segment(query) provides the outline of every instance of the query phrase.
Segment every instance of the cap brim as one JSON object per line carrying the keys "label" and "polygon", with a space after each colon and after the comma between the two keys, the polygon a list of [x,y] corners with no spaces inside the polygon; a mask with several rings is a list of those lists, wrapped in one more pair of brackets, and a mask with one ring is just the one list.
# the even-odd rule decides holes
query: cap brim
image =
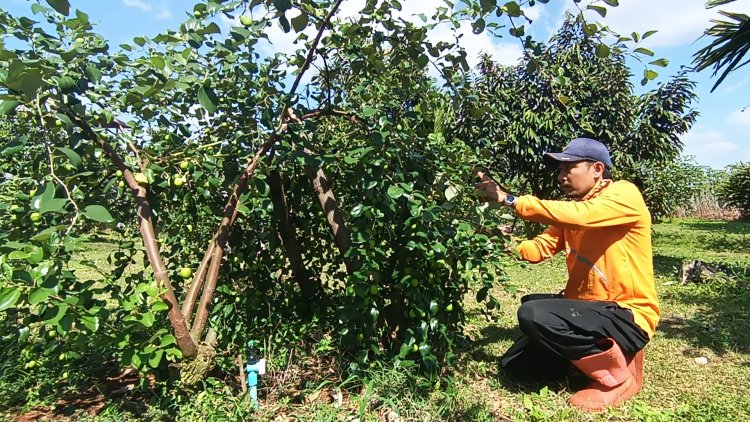
{"label": "cap brim", "polygon": [[549,164],[553,164],[556,162],[568,162],[583,161],[588,160],[587,158],[569,154],[563,153],[544,153],[544,161]]}

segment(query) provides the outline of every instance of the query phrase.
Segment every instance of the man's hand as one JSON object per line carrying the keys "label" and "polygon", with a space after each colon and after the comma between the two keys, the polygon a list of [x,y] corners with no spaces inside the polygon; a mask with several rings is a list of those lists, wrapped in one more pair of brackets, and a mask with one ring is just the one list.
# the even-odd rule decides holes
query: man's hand
{"label": "man's hand", "polygon": [[481,181],[475,185],[476,189],[482,192],[481,197],[486,201],[503,202],[508,194],[501,189],[484,171],[479,170],[475,170],[475,174]]}

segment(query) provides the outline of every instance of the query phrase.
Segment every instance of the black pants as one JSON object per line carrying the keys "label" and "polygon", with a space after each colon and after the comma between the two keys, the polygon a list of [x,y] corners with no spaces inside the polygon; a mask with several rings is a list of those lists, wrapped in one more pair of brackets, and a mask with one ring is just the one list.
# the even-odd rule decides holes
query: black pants
{"label": "black pants", "polygon": [[602,352],[598,345],[603,338],[612,338],[620,347],[625,355],[632,355],[644,347],[649,340],[648,335],[634,322],[632,311],[621,307],[614,302],[592,301],[565,299],[558,295],[546,294],[526,295],[518,312],[519,327],[524,334],[508,351],[500,361],[504,370],[515,376],[534,379],[551,379],[560,377],[568,370],[570,361]]}

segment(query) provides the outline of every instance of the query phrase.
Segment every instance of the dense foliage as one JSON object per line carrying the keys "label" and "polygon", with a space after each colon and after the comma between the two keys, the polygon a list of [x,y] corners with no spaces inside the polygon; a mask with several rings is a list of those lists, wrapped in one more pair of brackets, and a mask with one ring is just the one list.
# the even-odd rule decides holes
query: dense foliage
{"label": "dense foliage", "polygon": [[[631,73],[625,62],[627,52],[622,43],[632,39],[623,37],[612,47],[601,44],[595,29],[577,16],[569,16],[563,26],[553,37],[548,46],[538,46],[537,50],[529,49],[527,57],[517,66],[498,66],[486,58],[480,67],[480,74],[473,82],[469,93],[461,98],[453,135],[472,145],[482,157],[483,165],[495,170],[504,179],[515,182],[516,189],[545,197],[553,196],[557,190],[554,169],[547,168],[542,161],[543,152],[561,150],[571,139],[581,136],[593,137],[608,145],[613,157],[615,177],[633,180],[642,190],[653,190],[648,172],[656,173],[677,159],[683,147],[678,137],[689,129],[698,115],[690,106],[695,97],[693,83],[684,71],[644,95],[635,95],[630,81]],[[669,213],[668,198],[647,196],[646,200],[655,218]],[[646,71],[646,79],[654,76]],[[656,65],[665,64],[657,60]]]}
{"label": "dense foliage", "polygon": [[[0,115],[4,116],[0,190],[0,326],[4,353],[22,353],[27,365],[66,368],[78,359],[98,359],[168,378],[178,372],[184,386],[196,385],[214,363],[231,372],[248,339],[264,339],[264,352],[307,339],[309,330],[323,331],[355,370],[375,359],[390,359],[398,366],[419,365],[434,375],[450,359],[452,344],[462,336],[462,298],[470,291],[492,308],[489,286],[503,279],[505,239],[489,230],[504,218],[488,206],[477,206],[471,171],[476,164],[506,165],[508,179],[529,180],[532,193],[548,193],[553,185],[539,163],[539,153],[580,133],[591,133],[622,147],[623,156],[663,160],[680,150],[674,135],[691,124],[692,114],[683,111],[691,98],[690,83],[681,76],[643,99],[632,97],[622,56],[625,38],[612,47],[588,36],[603,28],[571,19],[548,47],[524,41],[538,50],[519,67],[497,68],[486,62],[477,80],[470,80],[465,54],[458,43],[430,41],[428,28],[470,22],[475,32],[501,28],[489,16],[523,17],[518,3],[468,2],[466,9],[439,8],[421,27],[392,15],[402,7],[397,0],[368,1],[358,15],[344,20],[335,17],[341,1],[202,1],[179,28],[113,48],[94,30],[87,15],[62,0],[32,3],[33,19],[0,12]],[[297,50],[265,55],[259,50],[273,24],[295,37]],[[117,245],[105,262],[87,260],[83,245],[98,233]],[[217,23],[221,16],[236,22],[223,30]],[[627,145],[624,130],[641,143]],[[441,76],[440,84],[428,75],[434,67]]]}
{"label": "dense foliage", "polygon": [[745,218],[750,217],[750,164],[746,163],[740,163],[735,165],[729,166],[727,179],[720,185],[718,190],[719,198],[728,205],[733,206],[739,209]]}

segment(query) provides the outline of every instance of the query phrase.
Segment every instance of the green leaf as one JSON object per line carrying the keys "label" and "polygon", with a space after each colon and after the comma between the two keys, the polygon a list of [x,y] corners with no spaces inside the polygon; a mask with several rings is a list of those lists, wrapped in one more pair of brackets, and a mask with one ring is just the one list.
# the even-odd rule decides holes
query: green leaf
{"label": "green leaf", "polygon": [[44,191],[36,196],[32,199],[31,204],[32,208],[39,210],[43,203],[54,199],[55,195],[55,187],[54,183],[50,182],[45,185]]}
{"label": "green leaf", "polygon": [[365,206],[364,205],[360,203],[353,207],[350,213],[352,217],[357,217],[361,215],[365,208]]}
{"label": "green leaf", "polygon": [[279,22],[281,26],[284,33],[288,33],[291,30],[289,21],[288,20],[285,15],[281,15],[279,18]]}
{"label": "green leaf", "polygon": [[650,37],[652,35],[653,35],[659,31],[656,30],[651,30],[646,32],[642,35],[642,39],[644,39]]}
{"label": "green leaf", "polygon": [[197,32],[202,35],[206,35],[218,33],[222,33],[221,32],[220,28],[216,23],[212,22],[197,31]]}
{"label": "green leaf", "polygon": [[107,209],[100,205],[89,205],[84,209],[83,214],[88,218],[95,221],[105,223],[110,223],[115,221],[111,214],[107,211]]}
{"label": "green leaf", "polygon": [[62,92],[67,93],[71,92],[76,86],[76,82],[72,78],[68,76],[64,76],[60,77],[53,77],[54,82]]}
{"label": "green leaf", "polygon": [[599,14],[602,18],[606,17],[607,11],[606,7],[593,5],[588,5],[586,9],[593,10]]}
{"label": "green leaf", "polygon": [[155,320],[155,318],[154,314],[150,312],[147,312],[142,315],[140,322],[147,328],[152,326]]}
{"label": "green leaf", "polygon": [[669,61],[667,59],[663,58],[662,59],[658,59],[650,62],[648,63],[655,66],[664,67],[665,67],[669,65]]}
{"label": "green leaf", "polygon": [[15,111],[15,110],[20,103],[16,100],[3,100],[1,101],[0,102],[0,115],[3,116],[10,114]]}
{"label": "green leaf", "polygon": [[170,349],[166,349],[165,351],[168,357],[171,356],[178,358],[178,359],[183,357],[182,352],[177,348],[168,348]]}
{"label": "green leaf", "polygon": [[101,79],[101,72],[98,67],[90,64],[86,66],[85,70],[85,74],[89,79],[91,82],[95,83],[99,83]]}
{"label": "green leaf", "polygon": [[482,12],[483,13],[487,13],[493,10],[497,5],[497,0],[480,0],[480,5]]}
{"label": "green leaf", "polygon": [[160,343],[160,347],[165,347],[176,343],[176,338],[172,335],[168,334],[161,338]]}
{"label": "green leaf", "polygon": [[[58,325],[65,316],[69,305],[63,303],[54,306],[50,308],[44,313],[42,317],[42,321],[46,324],[53,325]],[[66,330],[66,325],[62,324],[62,331],[65,332],[70,331],[68,326]]]}
{"label": "green leaf", "polygon": [[11,260],[24,260],[30,257],[32,255],[26,251],[22,251],[16,250],[17,251],[13,251],[8,254],[8,259]]}
{"label": "green leaf", "polygon": [[655,71],[649,69],[645,71],[644,75],[648,80],[652,80],[658,77],[658,73]]}
{"label": "green leaf", "polygon": [[517,17],[521,16],[522,12],[520,7],[518,3],[514,1],[510,1],[506,3],[505,4],[502,9],[510,16],[513,17]]}
{"label": "green leaf", "polygon": [[154,67],[155,67],[160,70],[164,69],[166,63],[165,62],[164,58],[160,56],[151,56],[150,61]]}
{"label": "green leaf", "polygon": [[521,25],[514,28],[510,28],[509,31],[510,35],[516,37],[523,37],[525,34],[525,25]]}
{"label": "green leaf", "polygon": [[81,321],[86,328],[93,332],[97,331],[99,327],[99,320],[98,316],[94,315],[84,315],[81,317]]}
{"label": "green leaf", "polygon": [[634,49],[634,52],[649,56],[653,56],[655,54],[651,50],[641,47]]}
{"label": "green leaf", "polygon": [[64,147],[60,147],[62,148],[58,148],[58,150],[64,153],[68,159],[68,160],[73,166],[78,167],[82,164],[82,159],[79,154],[74,151],[71,149]]}
{"label": "green leaf", "polygon": [[133,354],[131,357],[131,365],[137,368],[138,368],[141,366],[142,362],[140,357],[137,353],[133,353]]}
{"label": "green leaf", "polygon": [[28,300],[30,305],[35,305],[44,301],[48,299],[51,295],[56,292],[52,289],[40,287],[31,291],[30,295]]}
{"label": "green leaf", "polygon": [[403,359],[404,358],[411,352],[412,346],[406,342],[403,342],[399,350],[399,357]]}
{"label": "green leaf", "polygon": [[70,6],[68,0],[47,0],[47,3],[51,6],[59,13],[65,16],[69,16]]}
{"label": "green leaf", "polygon": [[484,19],[480,17],[475,21],[470,25],[472,25],[472,29],[474,34],[481,34],[484,30],[486,26],[485,20]]}
{"label": "green leaf", "polygon": [[478,119],[482,117],[483,117],[487,110],[483,107],[473,107],[469,109],[469,114],[474,118]]}
{"label": "green leaf", "polygon": [[377,110],[371,107],[365,107],[362,113],[364,117],[370,117],[376,114],[377,112]]}
{"label": "green leaf", "polygon": [[158,302],[154,302],[151,306],[151,311],[154,312],[158,312],[165,311],[169,309],[169,307],[165,302],[161,301],[156,301]]}
{"label": "green leaf", "polygon": [[44,252],[42,248],[35,246],[30,246],[24,250],[28,251],[29,255],[26,259],[28,263],[33,264],[38,264],[43,260],[44,256]]}
{"label": "green leaf", "polygon": [[404,189],[399,186],[395,185],[392,186],[388,188],[387,194],[393,199],[397,199],[400,197],[405,193]]}
{"label": "green leaf", "polygon": [[269,196],[270,190],[270,186],[263,180],[257,177],[253,179],[253,183],[260,196],[265,197]]}
{"label": "green leaf", "polygon": [[608,58],[611,52],[609,46],[608,46],[604,44],[598,44],[596,47],[596,53],[597,57],[602,58]]}
{"label": "green leaf", "polygon": [[19,289],[11,287],[7,287],[0,290],[0,311],[13,307],[17,302],[20,297],[21,293]]}
{"label": "green leaf", "polygon": [[39,208],[39,212],[43,213],[50,212],[61,212],[64,208],[67,203],[67,200],[62,198],[54,198],[50,200],[42,202]]}
{"label": "green leaf", "polygon": [[291,23],[292,28],[298,33],[304,30],[308,24],[309,20],[308,14],[303,11],[296,17],[292,18]]}
{"label": "green leaf", "polygon": [[32,13],[36,15],[37,14],[45,13],[52,10],[44,6],[35,3],[31,5],[31,9]]}
{"label": "green leaf", "polygon": [[151,355],[148,361],[149,365],[153,368],[157,368],[163,356],[164,352],[163,350],[158,350]]}
{"label": "green leaf", "polygon": [[16,154],[24,150],[26,145],[29,138],[28,134],[23,136],[12,140],[5,144],[0,151],[0,154],[5,155],[11,155]]}
{"label": "green leaf", "polygon": [[583,30],[585,35],[590,36],[596,35],[599,30],[599,28],[596,24],[592,23],[593,24],[587,24],[583,26]]}
{"label": "green leaf", "polygon": [[25,98],[29,100],[33,99],[36,93],[43,83],[42,75],[39,69],[32,68],[23,70],[21,73],[16,74],[11,79],[10,72],[6,84],[7,86],[15,90],[23,92]]}
{"label": "green leaf", "polygon": [[206,86],[200,86],[198,93],[198,98],[199,102],[210,114],[214,113],[218,109],[218,105],[219,101],[214,91],[210,87]]}

